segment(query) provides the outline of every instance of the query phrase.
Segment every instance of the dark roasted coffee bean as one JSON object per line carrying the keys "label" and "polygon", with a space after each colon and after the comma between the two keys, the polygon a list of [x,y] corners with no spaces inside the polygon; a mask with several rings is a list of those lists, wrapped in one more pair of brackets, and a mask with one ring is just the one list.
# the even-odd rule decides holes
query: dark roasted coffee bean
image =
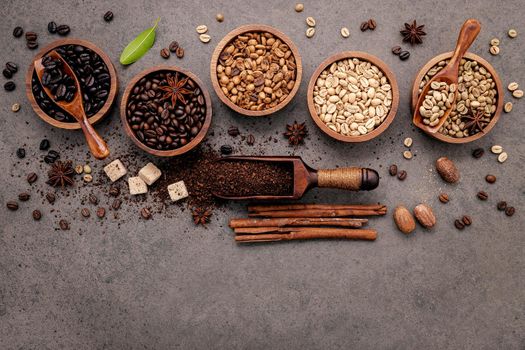
{"label": "dark roasted coffee bean", "polygon": [[472,156],[477,159],[483,156],[484,154],[484,149],[482,148],[477,148],[472,151]]}
{"label": "dark roasted coffee bean", "polygon": [[64,25],[59,25],[57,28],[57,33],[62,36],[65,36],[69,34],[70,32],[70,27],[67,25],[62,24]]}
{"label": "dark roasted coffee bean", "polygon": [[104,217],[106,212],[104,207],[99,207],[96,212],[97,217],[102,218]]}
{"label": "dark roasted coffee bean", "polygon": [[405,170],[401,170],[402,171],[398,172],[398,175],[397,176],[399,180],[403,181],[405,180],[407,176],[407,172]]}
{"label": "dark roasted coffee bean", "polygon": [[505,214],[510,217],[511,216],[513,216],[515,212],[515,208],[511,206],[505,209]]}
{"label": "dark roasted coffee bean", "polygon": [[54,21],[50,21],[52,22],[49,22],[47,28],[49,33],[51,34],[55,34],[57,31],[57,25]]}
{"label": "dark roasted coffee bean", "polygon": [[5,78],[7,79],[11,79],[13,77],[13,73],[9,70],[6,68],[7,69],[3,69],[2,73]]}
{"label": "dark roasted coffee bean", "polygon": [[33,173],[29,173],[27,177],[27,180],[29,184],[32,184],[37,181],[38,177],[36,173],[32,172]]}
{"label": "dark roasted coffee bean", "polygon": [[14,211],[18,210],[18,206],[19,207],[17,202],[15,201],[8,201],[6,204],[7,208],[12,211]]}
{"label": "dark roasted coffee bean", "polygon": [[391,50],[394,55],[399,55],[401,53],[402,49],[400,46],[393,46]]}
{"label": "dark roasted coffee bean", "polygon": [[255,137],[251,134],[249,134],[246,139],[246,143],[251,146],[254,145],[255,141]]}
{"label": "dark roasted coffee bean", "polygon": [[399,58],[403,61],[407,60],[410,56],[410,52],[406,51],[401,51],[399,55]]}
{"label": "dark roasted coffee bean", "polygon": [[36,41],[38,37],[38,36],[36,32],[30,31],[31,32],[26,32],[25,37],[27,41]]}
{"label": "dark roasted coffee bean", "polygon": [[63,219],[62,218],[59,222],[59,225],[60,229],[66,231],[64,230],[69,230],[70,228],[69,222]]}
{"label": "dark roasted coffee bean", "polygon": [[377,22],[373,19],[369,19],[367,23],[368,23],[368,26],[370,30],[375,30],[375,29],[377,26]]}
{"label": "dark roasted coffee bean", "polygon": [[449,196],[445,193],[441,193],[438,198],[441,203],[448,203],[449,201]]}
{"label": "dark roasted coffee bean", "polygon": [[177,57],[180,59],[181,59],[185,56],[184,55],[185,52],[183,48],[179,46],[176,50],[175,52]]}
{"label": "dark roasted coffee bean", "polygon": [[15,90],[16,86],[16,85],[13,81],[9,81],[4,84],[4,89],[7,91],[11,91]]}
{"label": "dark roasted coffee bean", "polygon": [[368,22],[362,22],[360,26],[360,30],[363,32],[369,29],[369,25]]}
{"label": "dark roasted coffee bean", "polygon": [[175,53],[178,47],[179,47],[179,43],[176,41],[172,41],[169,46],[169,50],[173,53]]}
{"label": "dark roasted coffee bean", "polygon": [[120,207],[122,203],[122,202],[119,198],[115,198],[111,205],[113,210],[118,210]]}
{"label": "dark roasted coffee bean", "polygon": [[462,223],[466,226],[470,226],[472,224],[472,220],[470,216],[466,215],[465,214],[462,218]]}
{"label": "dark roasted coffee bean", "polygon": [[501,211],[505,210],[507,207],[507,202],[505,201],[501,201],[497,203],[497,209]]}
{"label": "dark roasted coffee bean", "polygon": [[42,214],[40,210],[35,210],[32,212],[32,216],[34,220],[38,221],[42,218]]}
{"label": "dark roasted coffee bean", "polygon": [[388,170],[390,175],[392,176],[396,176],[398,171],[397,165],[393,164],[389,166],[389,170]]}
{"label": "dark roasted coffee bean", "polygon": [[90,216],[90,210],[87,208],[83,208],[81,211],[81,215],[85,218],[91,217]]}
{"label": "dark roasted coffee bean", "polygon": [[97,197],[93,194],[89,194],[88,199],[90,203],[94,205],[98,204],[98,202],[99,202]]}
{"label": "dark roasted coffee bean", "polygon": [[169,49],[165,48],[163,48],[162,50],[161,48],[160,54],[162,58],[167,59],[170,57],[170,53]]}
{"label": "dark roasted coffee bean", "polygon": [[23,148],[18,148],[16,152],[17,157],[21,159],[25,158],[26,154],[25,149]]}
{"label": "dark roasted coffee bean", "polygon": [[488,174],[490,175],[486,175],[485,179],[488,183],[492,184],[496,182],[496,176],[492,175]]}
{"label": "dark roasted coffee bean", "polygon": [[43,139],[40,143],[39,148],[40,150],[44,150],[44,151],[49,149],[50,147],[50,143],[48,139]]}
{"label": "dark roasted coffee bean", "polygon": [[26,44],[27,48],[31,49],[32,50],[36,49],[37,47],[38,49],[38,42],[36,41],[27,41]]}
{"label": "dark roasted coffee bean", "polygon": [[107,22],[109,22],[113,20],[114,15],[112,11],[108,11],[104,14],[103,19]]}
{"label": "dark roasted coffee bean", "polygon": [[233,150],[232,146],[228,145],[223,145],[222,147],[221,145],[220,151],[222,154],[227,155],[231,154],[233,151]]}
{"label": "dark roasted coffee bean", "polygon": [[49,155],[44,156],[44,162],[47,164],[54,164],[52,163],[56,162],[57,158],[54,157]]}
{"label": "dark roasted coffee bean", "polygon": [[461,220],[457,219],[454,222],[455,227],[459,230],[463,230],[465,226],[463,222]]}
{"label": "dark roasted coffee bean", "polygon": [[13,36],[16,38],[18,38],[22,36],[24,32],[23,28],[19,26],[18,26],[14,28],[13,32]]}
{"label": "dark roasted coffee bean", "polygon": [[26,201],[30,199],[30,194],[26,192],[23,192],[19,194],[18,197],[20,201]]}
{"label": "dark roasted coffee bean", "polygon": [[10,71],[10,72],[14,74],[18,72],[18,65],[16,63],[12,62],[7,62],[5,68]]}
{"label": "dark roasted coffee bean", "polygon": [[240,133],[238,128],[233,126],[228,129],[228,134],[233,137],[235,137],[239,135]]}
{"label": "dark roasted coffee bean", "polygon": [[50,204],[53,204],[55,202],[56,198],[56,197],[53,193],[49,192],[46,194],[46,198]]}
{"label": "dark roasted coffee bean", "polygon": [[120,195],[120,188],[115,186],[111,186],[109,190],[109,195],[113,197],[116,197]]}
{"label": "dark roasted coffee bean", "polygon": [[147,208],[142,208],[140,212],[141,215],[145,220],[149,220],[152,216],[152,215],[149,209]]}
{"label": "dark roasted coffee bean", "polygon": [[478,199],[483,200],[487,200],[488,198],[488,194],[484,191],[479,191],[477,195]]}

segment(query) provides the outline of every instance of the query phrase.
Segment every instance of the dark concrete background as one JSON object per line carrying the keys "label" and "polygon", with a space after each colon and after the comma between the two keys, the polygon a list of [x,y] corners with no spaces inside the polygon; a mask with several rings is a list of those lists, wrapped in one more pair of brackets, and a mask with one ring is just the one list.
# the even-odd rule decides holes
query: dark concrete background
{"label": "dark concrete background", "polygon": [[[14,93],[0,92],[0,203],[16,198],[18,193],[28,189],[33,197],[16,212],[0,209],[0,349],[172,349],[176,348],[257,349],[525,349],[524,216],[524,101],[513,100],[505,90],[505,100],[515,102],[513,113],[503,115],[491,134],[472,144],[455,146],[438,142],[413,129],[408,103],[412,80],[420,67],[435,54],[452,50],[461,24],[468,16],[480,19],[483,28],[471,51],[491,61],[506,85],[513,80],[525,87],[523,5],[522,1],[305,1],[305,12],[296,14],[292,1],[52,1],[4,0],[0,9],[1,63],[16,61],[22,68],[15,78],[18,87]],[[153,202],[151,194],[145,203],[124,202],[116,220],[111,211],[103,221],[95,217],[81,221],[79,211],[88,193],[98,194],[102,205],[108,207],[106,179],[98,173],[105,163],[95,161],[86,152],[81,134],[54,129],[35,116],[25,96],[23,86],[25,70],[34,53],[25,48],[24,38],[14,39],[11,33],[16,24],[38,32],[41,47],[55,39],[45,29],[50,20],[71,25],[71,36],[90,40],[105,50],[115,63],[121,84],[120,93],[134,74],[153,65],[168,63],[188,68],[204,81],[213,98],[214,118],[209,142],[214,148],[232,141],[225,132],[232,124],[256,135],[256,146],[235,145],[237,154],[297,154],[314,167],[357,165],[375,167],[382,175],[380,187],[373,192],[353,194],[340,191],[312,191],[303,202],[382,202],[392,209],[401,202],[410,208],[422,202],[433,206],[439,222],[430,233],[420,228],[408,238],[395,229],[390,213],[369,223],[380,233],[376,242],[325,241],[245,246],[236,245],[227,224],[229,218],[244,214],[244,204],[232,204],[216,212],[208,228],[194,227],[188,212],[173,204],[147,222],[139,218],[138,209]],[[209,61],[215,45],[226,33],[242,24],[260,22],[282,29],[298,45],[304,66],[303,82],[292,103],[273,117],[254,119],[237,116],[222,105],[212,90],[209,75]],[[310,118],[306,106],[306,86],[314,69],[327,56],[343,50],[362,50],[381,57],[395,72],[400,87],[401,101],[396,120],[382,136],[367,143],[351,145],[336,142],[323,135]],[[66,160],[90,162],[101,185],[83,185],[79,180],[75,188],[61,194],[53,207],[42,196],[50,188],[44,184],[46,168],[37,144],[46,136]],[[149,159],[122,132],[117,109],[97,128],[108,140],[114,157],[125,157],[132,174]],[[121,50],[134,36],[152,24],[157,15],[162,17],[153,49],[138,62],[126,68],[117,63]],[[401,43],[399,32],[404,22],[415,19],[426,25],[428,34],[422,46],[408,47],[413,55],[404,63],[390,53],[390,47]],[[435,173],[433,163],[440,155],[455,159],[463,177],[456,186],[445,184]],[[280,136],[287,122],[306,121],[311,133],[305,145],[294,150]],[[501,144],[509,154],[508,162],[500,165],[489,151],[480,161],[469,156],[473,148]],[[158,51],[176,38],[186,49],[185,59],[164,61]],[[410,175],[404,183],[388,176],[385,168],[395,162]],[[473,216],[473,226],[459,233],[453,226],[453,220],[464,213]],[[498,200],[504,199],[516,207],[516,215],[510,219],[494,208]],[[415,158],[409,161],[402,159],[404,137],[413,137]],[[207,45],[200,43],[194,27],[206,23],[213,40]],[[318,22],[314,39],[305,38],[305,18],[311,14]],[[501,55],[493,58],[488,52],[488,41],[495,36],[501,39]],[[359,32],[359,24],[372,16],[379,23],[375,32]],[[29,187],[24,178],[32,170],[41,175],[37,183]],[[61,217],[73,223],[70,232],[56,231]],[[22,162],[15,157],[15,150],[24,144],[29,156]],[[439,203],[436,196],[444,190],[453,198],[447,206]],[[490,194],[488,202],[479,202],[474,195],[483,188]],[[33,222],[30,211],[38,208],[44,213],[41,222]],[[112,23],[105,23],[101,18],[109,8],[116,14]],[[496,175],[499,181],[489,186],[483,179],[488,172]],[[338,32],[343,25],[351,30],[350,38],[344,40]],[[23,104],[20,112],[14,115],[9,108],[15,101]],[[512,41],[505,34],[512,26],[520,32]],[[223,24],[214,20],[217,11],[226,15]]]}

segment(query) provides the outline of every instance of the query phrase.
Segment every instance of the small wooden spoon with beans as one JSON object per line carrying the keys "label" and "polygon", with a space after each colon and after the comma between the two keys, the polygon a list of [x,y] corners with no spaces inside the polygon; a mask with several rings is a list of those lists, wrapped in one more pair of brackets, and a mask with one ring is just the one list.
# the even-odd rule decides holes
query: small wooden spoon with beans
{"label": "small wooden spoon with beans", "polygon": [[[90,150],[94,157],[98,159],[105,159],[110,153],[106,143],[89,123],[83,104],[81,88],[78,79],[69,65],[57,52],[53,50],[43,57],[34,62],[34,66],[39,80],[42,85],[43,89],[52,101],[75,118],[79,123],[87,141]],[[55,94],[47,87],[42,82],[45,68],[43,63],[44,57],[49,57],[60,60],[62,64],[62,72],[73,79],[75,87],[74,96],[69,102],[63,99],[58,100]]]}
{"label": "small wooden spoon with beans", "polygon": [[438,72],[424,87],[422,92],[419,96],[413,115],[413,123],[421,129],[429,133],[436,133],[443,125],[456,105],[457,89],[458,83],[459,67],[461,60],[479,33],[481,28],[479,21],[475,19],[468,19],[464,23],[459,34],[455,50],[447,65]]}

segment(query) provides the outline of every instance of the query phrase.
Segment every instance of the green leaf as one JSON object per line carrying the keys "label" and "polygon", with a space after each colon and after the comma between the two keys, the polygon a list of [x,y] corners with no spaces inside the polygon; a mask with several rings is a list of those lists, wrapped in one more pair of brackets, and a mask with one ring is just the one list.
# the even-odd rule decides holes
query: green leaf
{"label": "green leaf", "polygon": [[155,22],[154,26],[145,30],[141,33],[125,47],[120,57],[120,63],[124,65],[128,65],[133,63],[140,59],[153,45],[155,40],[156,33],[155,31],[157,27],[160,20],[160,16]]}

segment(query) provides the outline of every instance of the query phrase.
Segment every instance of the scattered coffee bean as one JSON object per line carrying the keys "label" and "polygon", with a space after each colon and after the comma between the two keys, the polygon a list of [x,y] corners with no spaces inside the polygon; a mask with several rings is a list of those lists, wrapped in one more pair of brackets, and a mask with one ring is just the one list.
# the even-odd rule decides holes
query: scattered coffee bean
{"label": "scattered coffee bean", "polygon": [[255,141],[255,137],[251,134],[249,134],[246,139],[246,143],[251,146],[254,145]]}
{"label": "scattered coffee bean", "polygon": [[113,19],[114,15],[112,11],[107,11],[104,15],[103,17],[104,21],[109,22],[111,22]]}
{"label": "scattered coffee bean", "polygon": [[18,148],[16,152],[17,157],[21,159],[25,158],[26,154],[26,152],[24,148]]}
{"label": "scattered coffee bean", "polygon": [[83,208],[81,211],[81,215],[85,218],[91,217],[90,216],[90,210],[87,208]]}
{"label": "scattered coffee bean", "polygon": [[143,219],[144,218],[145,220],[149,220],[152,216],[150,210],[147,208],[142,208],[140,213]]}
{"label": "scattered coffee bean", "polygon": [[56,22],[52,21],[50,23],[49,21],[47,28],[49,33],[52,34],[56,34],[57,32],[57,26]]}
{"label": "scattered coffee bean", "polygon": [[179,46],[176,50],[175,52],[177,57],[180,59],[181,59],[185,56],[184,55],[185,52],[183,48]]}
{"label": "scattered coffee bean", "polygon": [[304,5],[301,3],[297,3],[295,6],[295,11],[298,12],[302,12],[304,9]]}
{"label": "scattered coffee bean", "polygon": [[4,89],[7,91],[11,91],[15,90],[16,86],[16,85],[13,81],[9,81],[4,84]]}
{"label": "scattered coffee bean", "polygon": [[503,147],[499,145],[493,145],[491,148],[491,152],[495,154],[501,154],[503,151]]}
{"label": "scattered coffee bean", "polygon": [[492,184],[496,182],[496,176],[492,175],[488,174],[490,175],[486,175],[485,179],[488,183]]}
{"label": "scattered coffee bean", "polygon": [[16,113],[17,112],[20,110],[21,106],[19,103],[14,103],[11,107],[12,112]]}
{"label": "scattered coffee bean", "polygon": [[7,208],[12,211],[14,211],[18,210],[18,206],[19,207],[17,202],[15,201],[8,201],[6,204]]}
{"label": "scattered coffee bean", "polygon": [[64,230],[69,230],[70,228],[69,222],[63,219],[62,218],[59,222],[59,226],[61,230],[66,231]]}
{"label": "scattered coffee bean", "polygon": [[18,38],[22,36],[24,32],[23,28],[19,26],[18,26],[14,28],[13,32],[13,36],[16,38]]}
{"label": "scattered coffee bean", "polygon": [[109,195],[113,197],[118,197],[120,194],[120,188],[116,186],[111,186],[109,190]]}
{"label": "scattered coffee bean", "polygon": [[57,28],[57,33],[62,36],[65,36],[69,34],[70,32],[70,27],[67,25],[62,24],[64,25],[59,25]]}
{"label": "scattered coffee bean", "polygon": [[504,106],[504,110],[506,113],[510,113],[512,111],[513,107],[513,103],[511,102],[506,102]]}
{"label": "scattered coffee bean", "polygon": [[311,38],[315,35],[315,28],[311,27],[310,27],[308,28],[307,28],[305,33],[306,35],[306,37]]}
{"label": "scattered coffee bean", "polygon": [[404,170],[403,170],[399,172],[398,175],[398,179],[402,181],[404,181],[405,180],[407,176],[407,172]]}
{"label": "scattered coffee bean", "polygon": [[89,194],[88,199],[90,203],[94,205],[98,204],[99,200],[98,200],[97,196],[96,196],[93,194]]}
{"label": "scattered coffee bean", "polygon": [[27,41],[36,41],[38,38],[38,36],[36,32],[30,31],[31,32],[26,32],[25,37]]}
{"label": "scattered coffee bean", "polygon": [[91,174],[92,170],[91,167],[87,164],[83,166],[83,172],[87,174]]}
{"label": "scattered coffee bean", "polygon": [[113,201],[111,206],[113,210],[118,210],[120,207],[122,203],[122,202],[119,198],[115,198],[114,201]]}
{"label": "scattered coffee bean", "polygon": [[233,126],[228,129],[228,134],[233,137],[235,137],[239,135],[240,133],[239,129],[237,127]]}
{"label": "scattered coffee bean", "polygon": [[401,53],[402,49],[400,46],[393,46],[391,50],[394,55],[399,55]]}
{"label": "scattered coffee bean", "polygon": [[310,27],[315,27],[316,25],[316,20],[312,17],[310,16],[306,18],[306,24]]}
{"label": "scattered coffee bean", "polygon": [[463,230],[465,226],[463,222],[461,220],[457,219],[454,222],[455,227],[459,230]]}
{"label": "scattered coffee bean", "polygon": [[27,177],[27,180],[29,184],[33,184],[36,180],[37,182],[38,177],[36,173],[32,172],[33,173],[29,173]]}
{"label": "scattered coffee bean", "polygon": [[515,38],[517,35],[517,30],[515,29],[509,29],[507,34],[509,34],[507,35],[511,38]]}
{"label": "scattered coffee bean", "polygon": [[408,160],[412,158],[413,156],[411,152],[407,150],[408,151],[404,151],[403,153],[403,157]]}
{"label": "scattered coffee bean", "polygon": [[74,169],[76,174],[82,174],[83,172],[83,166],[79,164],[77,165],[76,165]]}
{"label": "scattered coffee bean", "polygon": [[515,208],[511,206],[505,209],[505,214],[510,217],[511,216],[513,216],[515,212]]}
{"label": "scattered coffee bean", "polygon": [[505,201],[501,201],[497,203],[497,209],[501,211],[504,211],[507,207],[507,202]]}
{"label": "scattered coffee bean", "polygon": [[179,47],[179,43],[176,41],[172,41],[169,46],[169,50],[173,53],[175,53],[178,47]]}
{"label": "scattered coffee bean", "polygon": [[367,21],[363,22],[362,22],[360,26],[360,30],[363,32],[369,29],[369,25]]}
{"label": "scattered coffee bean", "polygon": [[105,208],[101,207],[99,207],[96,212],[97,217],[102,218],[104,217],[106,212]]}
{"label": "scattered coffee bean", "polygon": [[224,15],[222,13],[218,13],[216,16],[216,20],[220,23],[224,21]]}
{"label": "scattered coffee bean", "polygon": [[41,219],[42,215],[41,211],[39,210],[35,210],[32,212],[32,216],[34,220],[39,221]]}
{"label": "scattered coffee bean", "polygon": [[5,66],[5,68],[9,71],[14,74],[17,73],[18,69],[18,65],[16,63],[12,62],[7,62]]}
{"label": "scattered coffee bean", "polygon": [[483,201],[488,199],[488,194],[484,191],[479,191],[477,195],[478,199],[483,200]]}
{"label": "scattered coffee bean", "polygon": [[50,204],[53,204],[55,202],[56,198],[56,196],[52,193],[50,192],[46,194],[46,198]]}
{"label": "scattered coffee bean", "polygon": [[410,52],[406,51],[401,51],[399,54],[399,58],[403,61],[407,60],[410,56]]}
{"label": "scattered coffee bean", "polygon": [[39,149],[42,150],[48,150],[50,147],[50,143],[48,139],[44,139],[40,142]]}
{"label": "scattered coffee bean", "polygon": [[449,198],[448,194],[444,193],[441,193],[438,198],[440,202],[445,204],[449,202]]}
{"label": "scattered coffee bean", "polygon": [[470,226],[472,224],[472,220],[470,216],[466,215],[465,214],[462,218],[462,223],[466,226]]}
{"label": "scattered coffee bean", "polygon": [[93,178],[91,174],[85,174],[83,177],[84,182],[88,183],[92,182]]}
{"label": "scattered coffee bean", "polygon": [[477,148],[472,151],[472,156],[477,159],[478,159],[484,155],[484,149],[482,148]]}
{"label": "scattered coffee bean", "polygon": [[167,59],[170,57],[170,52],[168,48],[163,48],[162,50],[161,48],[160,54],[162,58]]}
{"label": "scattered coffee bean", "polygon": [[31,50],[33,50],[37,48],[38,48],[38,42],[36,41],[27,41],[26,43],[26,47]]}
{"label": "scattered coffee bean", "polygon": [[497,46],[491,46],[489,50],[489,52],[493,55],[498,55],[500,51],[500,48]]}
{"label": "scattered coffee bean", "polygon": [[508,156],[507,152],[501,152],[503,153],[499,154],[498,159],[497,157],[498,162],[502,163],[506,161],[508,157]]}
{"label": "scattered coffee bean", "polygon": [[227,155],[231,154],[233,151],[233,150],[232,146],[228,145],[223,145],[222,147],[221,145],[220,151],[222,154]]}
{"label": "scattered coffee bean", "polygon": [[367,23],[368,23],[368,28],[371,30],[375,30],[377,26],[377,22],[373,19],[369,19]]}
{"label": "scattered coffee bean", "polygon": [[199,39],[202,43],[206,43],[210,42],[211,38],[212,37],[208,34],[201,34],[199,35]]}
{"label": "scattered coffee bean", "polygon": [[13,77],[13,73],[6,68],[2,71],[2,75],[7,79],[11,79]]}
{"label": "scattered coffee bean", "polygon": [[345,38],[348,38],[350,34],[349,29],[345,27],[344,27],[343,28],[342,27],[340,31],[341,35]]}
{"label": "scattered coffee bean", "polygon": [[390,164],[389,170],[389,174],[392,176],[396,176],[398,171],[397,165],[393,164],[391,166]]}
{"label": "scattered coffee bean", "polygon": [[51,150],[49,150],[48,154],[44,157],[44,161],[48,164],[53,164],[56,160],[60,159],[60,155],[57,151]]}
{"label": "scattered coffee bean", "polygon": [[18,199],[21,201],[26,201],[30,199],[30,194],[26,192],[23,192],[18,195]]}

